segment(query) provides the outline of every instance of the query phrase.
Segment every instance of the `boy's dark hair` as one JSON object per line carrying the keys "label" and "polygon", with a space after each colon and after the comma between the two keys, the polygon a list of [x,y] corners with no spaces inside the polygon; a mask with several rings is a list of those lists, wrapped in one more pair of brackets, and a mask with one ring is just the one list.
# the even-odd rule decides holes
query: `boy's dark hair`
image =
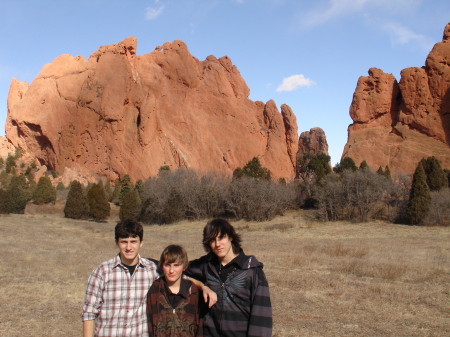
{"label": "boy's dark hair", "polygon": [[223,219],[213,219],[204,227],[203,234],[203,246],[206,252],[211,252],[210,243],[216,239],[216,237],[223,237],[227,235],[231,241],[233,252],[235,254],[239,254],[241,247],[241,240],[240,235],[237,234],[233,226],[227,221]]}
{"label": "boy's dark hair", "polygon": [[165,263],[174,263],[178,262],[183,265],[183,269],[187,269],[188,265],[188,256],[186,251],[182,246],[176,245],[168,245],[163,251],[160,257],[159,264],[158,262],[158,266],[161,270]]}
{"label": "boy's dark hair", "polygon": [[133,220],[123,220],[117,223],[115,227],[115,241],[117,242],[120,238],[139,237],[140,241],[144,240],[143,239],[143,229],[142,225],[138,222]]}

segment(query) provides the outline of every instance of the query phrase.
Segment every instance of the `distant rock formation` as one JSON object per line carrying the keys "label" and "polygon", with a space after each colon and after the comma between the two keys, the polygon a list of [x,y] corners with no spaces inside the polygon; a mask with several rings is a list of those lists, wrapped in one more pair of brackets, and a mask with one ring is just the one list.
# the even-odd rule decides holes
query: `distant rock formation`
{"label": "distant rock formation", "polygon": [[329,156],[328,149],[328,144],[326,138],[325,132],[319,127],[315,127],[307,131],[302,132],[299,138],[299,146],[298,153],[297,157],[302,157],[304,153],[308,153],[314,154],[323,153]]}
{"label": "distant rock formation", "polygon": [[421,68],[412,67],[402,70],[399,84],[393,75],[384,73],[381,69],[373,68],[369,69],[369,76],[359,78],[350,109],[350,115],[353,121],[348,130],[348,140],[345,146],[342,157],[351,157],[358,166],[364,159],[373,168],[389,166],[391,171],[413,172],[421,159],[434,155],[441,163],[444,168],[450,169],[450,22],[445,28],[442,42],[436,44],[427,57],[425,66]]}
{"label": "distant rock formation", "polygon": [[255,156],[259,157],[262,165],[270,169],[273,177],[291,180],[295,177],[296,156],[298,148],[298,133],[295,115],[287,105],[281,105],[281,114],[273,100],[265,103],[248,99],[249,89],[236,67],[227,56],[219,58],[209,56],[201,62],[190,54],[185,43],[179,40],[168,42],[145,55],[136,55],[137,40],[132,36],[119,43],[101,47],[86,60],[81,56],[61,55],[45,66],[31,84],[13,79],[8,96],[8,114],[6,124],[6,137],[11,144],[36,157],[40,164],[62,173],[66,168],[82,167],[95,174],[113,180],[128,173],[134,181],[156,175],[161,166],[194,168],[203,171],[215,170],[230,173],[237,167],[242,167]]}

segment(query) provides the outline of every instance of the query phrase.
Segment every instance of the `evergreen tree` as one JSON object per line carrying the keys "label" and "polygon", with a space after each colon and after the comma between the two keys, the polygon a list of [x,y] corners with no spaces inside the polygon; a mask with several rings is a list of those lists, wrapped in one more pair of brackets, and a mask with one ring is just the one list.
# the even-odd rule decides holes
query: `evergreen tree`
{"label": "evergreen tree", "polygon": [[10,213],[23,214],[26,206],[32,195],[29,188],[29,185],[24,175],[20,175],[18,176],[13,176],[10,183],[7,193],[9,198]]}
{"label": "evergreen tree", "polygon": [[1,188],[0,189],[0,214],[6,214],[10,213],[9,197],[7,191]]}
{"label": "evergreen tree", "polygon": [[135,185],[135,187],[138,191],[140,197],[141,196],[144,190],[144,184],[142,180],[141,179],[137,180],[137,181]]}
{"label": "evergreen tree", "polygon": [[77,219],[86,218],[89,214],[89,205],[87,197],[83,190],[83,186],[76,180],[71,182],[64,210],[65,217],[70,218]]}
{"label": "evergreen tree", "polygon": [[173,187],[167,201],[164,207],[162,218],[162,222],[168,224],[175,222],[182,219],[185,215],[185,210],[182,197]]}
{"label": "evergreen tree", "polygon": [[48,176],[44,176],[40,178],[36,187],[33,194],[33,203],[40,205],[45,204],[52,202],[55,202],[56,198],[56,189],[53,187],[49,177]]}
{"label": "evergreen tree", "polygon": [[425,171],[421,163],[419,163],[415,171],[413,178],[410,194],[410,196],[406,211],[406,215],[408,223],[413,224],[420,224],[427,214],[429,207],[430,199],[430,190],[426,182],[426,178]]}
{"label": "evergreen tree", "polygon": [[345,170],[350,170],[355,171],[358,169],[353,159],[349,157],[345,157],[339,162],[341,163],[336,164],[334,168],[334,172],[339,174],[343,172]]}
{"label": "evergreen tree", "polygon": [[114,189],[111,195],[110,196],[109,201],[115,204],[115,205],[119,205],[119,196],[121,188],[121,184],[120,180],[116,179],[114,185]]}
{"label": "evergreen tree", "polygon": [[15,151],[14,158],[17,159],[21,158],[23,153],[22,149],[20,147],[16,147],[18,148],[15,148]]}
{"label": "evergreen tree", "polygon": [[447,178],[448,184],[449,188],[450,186],[450,170],[446,169],[444,169],[444,172]]}
{"label": "evergreen tree", "polygon": [[368,164],[367,164],[366,160],[364,160],[360,163],[359,170],[362,170],[368,168]]}
{"label": "evergreen tree", "polygon": [[4,164],[4,160],[1,156],[0,158],[0,168],[3,168]]}
{"label": "evergreen tree", "polygon": [[13,168],[15,168],[16,164],[15,157],[10,154],[7,156],[5,169],[6,173],[11,173]]}
{"label": "evergreen tree", "polygon": [[170,166],[168,165],[163,165],[165,166],[161,166],[159,169],[159,173],[167,171],[170,171]]}
{"label": "evergreen tree", "polygon": [[243,177],[244,176],[243,169],[239,167],[237,168],[233,171],[233,177],[234,181],[235,179],[239,179]]}
{"label": "evergreen tree", "polygon": [[122,204],[124,196],[133,190],[134,190],[134,187],[132,183],[131,182],[130,176],[127,174],[125,174],[122,179],[121,182],[121,187],[119,195],[119,203]]}
{"label": "evergreen tree", "polygon": [[271,179],[271,175],[270,170],[262,166],[260,162],[258,157],[254,157],[246,164],[242,170],[242,174],[248,177],[251,177],[257,179],[262,179],[269,180]]}
{"label": "evergreen tree", "polygon": [[106,183],[104,185],[104,191],[106,196],[109,201],[113,192],[113,190],[110,183],[107,180]]}
{"label": "evergreen tree", "polygon": [[321,181],[323,177],[331,172],[331,168],[329,164],[331,157],[324,153],[312,154],[308,152],[303,154],[303,157],[297,160],[297,177],[307,181],[308,177],[314,176],[317,181]]}
{"label": "evergreen tree", "polygon": [[5,190],[9,186],[9,182],[10,178],[8,174],[7,174],[5,170],[1,170],[3,171],[0,171],[0,186],[4,188]]}
{"label": "evergreen tree", "polygon": [[391,173],[388,165],[386,165],[385,168],[384,174],[388,180],[391,180]]}
{"label": "evergreen tree", "polygon": [[421,162],[425,172],[426,176],[426,181],[431,191],[435,191],[439,190],[444,187],[448,187],[448,180],[438,160],[434,157],[429,157],[426,159],[422,159]]}
{"label": "evergreen tree", "polygon": [[382,167],[380,166],[376,172],[376,173],[380,175],[384,175],[384,171]]}
{"label": "evergreen tree", "polygon": [[65,188],[64,184],[60,181],[57,185],[56,187],[56,191],[60,191],[65,189]]}
{"label": "evergreen tree", "polygon": [[119,216],[120,220],[125,220],[130,219],[138,221],[140,217],[141,209],[141,205],[142,203],[137,190],[136,189],[132,189],[123,196],[123,200],[121,204],[119,212]]}
{"label": "evergreen tree", "polygon": [[104,220],[109,217],[110,213],[110,205],[106,196],[104,188],[101,181],[98,183],[92,185],[87,194],[89,203],[89,212],[92,217],[98,222]]}

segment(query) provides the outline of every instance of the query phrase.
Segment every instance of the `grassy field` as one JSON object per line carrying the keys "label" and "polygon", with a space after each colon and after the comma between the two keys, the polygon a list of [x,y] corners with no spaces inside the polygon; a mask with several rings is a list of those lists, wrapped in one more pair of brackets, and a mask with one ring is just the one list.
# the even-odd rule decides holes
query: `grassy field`
{"label": "grassy field", "polygon": [[[232,223],[242,235],[245,254],[255,254],[263,263],[270,285],[274,318],[274,336],[450,336],[450,227],[414,227],[375,222],[361,224],[349,223],[317,223],[306,212],[294,212],[270,221],[257,223],[242,221]],[[28,214],[0,216],[0,228],[2,235],[0,273],[0,336],[81,336],[81,312],[86,281],[91,271],[96,265],[118,253],[113,240],[114,221],[99,223],[66,219],[58,212],[45,213],[36,209],[27,209]],[[143,256],[157,258],[167,244],[176,243],[186,246],[191,259],[202,256],[201,235],[205,222],[185,222],[164,226],[145,226]]]}

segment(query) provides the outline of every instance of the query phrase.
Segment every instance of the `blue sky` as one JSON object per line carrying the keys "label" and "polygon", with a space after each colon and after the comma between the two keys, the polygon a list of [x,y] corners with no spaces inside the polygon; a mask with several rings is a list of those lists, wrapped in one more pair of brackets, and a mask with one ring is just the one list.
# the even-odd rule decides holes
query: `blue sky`
{"label": "blue sky", "polygon": [[[146,54],[165,42],[180,39],[186,43],[191,54],[202,61],[209,55],[220,57],[228,55],[237,67],[251,90],[250,99],[265,102],[272,98],[279,106],[284,103],[290,106],[296,115],[300,133],[320,126],[326,133],[333,165],[339,161],[347,138],[347,128],[351,121],[348,111],[359,76],[366,76],[369,67],[377,67],[399,79],[401,69],[414,66],[421,67],[434,43],[441,41],[444,28],[450,20],[450,1],[445,0],[248,0],[41,0],[2,0],[0,6],[0,29],[4,47],[0,55],[0,122],[5,124],[7,111],[7,96],[12,77],[31,83],[43,66],[62,54],[81,55],[86,58],[101,46],[116,43],[131,35],[138,39],[137,55]],[[4,127],[1,127],[0,136],[4,136]]]}

